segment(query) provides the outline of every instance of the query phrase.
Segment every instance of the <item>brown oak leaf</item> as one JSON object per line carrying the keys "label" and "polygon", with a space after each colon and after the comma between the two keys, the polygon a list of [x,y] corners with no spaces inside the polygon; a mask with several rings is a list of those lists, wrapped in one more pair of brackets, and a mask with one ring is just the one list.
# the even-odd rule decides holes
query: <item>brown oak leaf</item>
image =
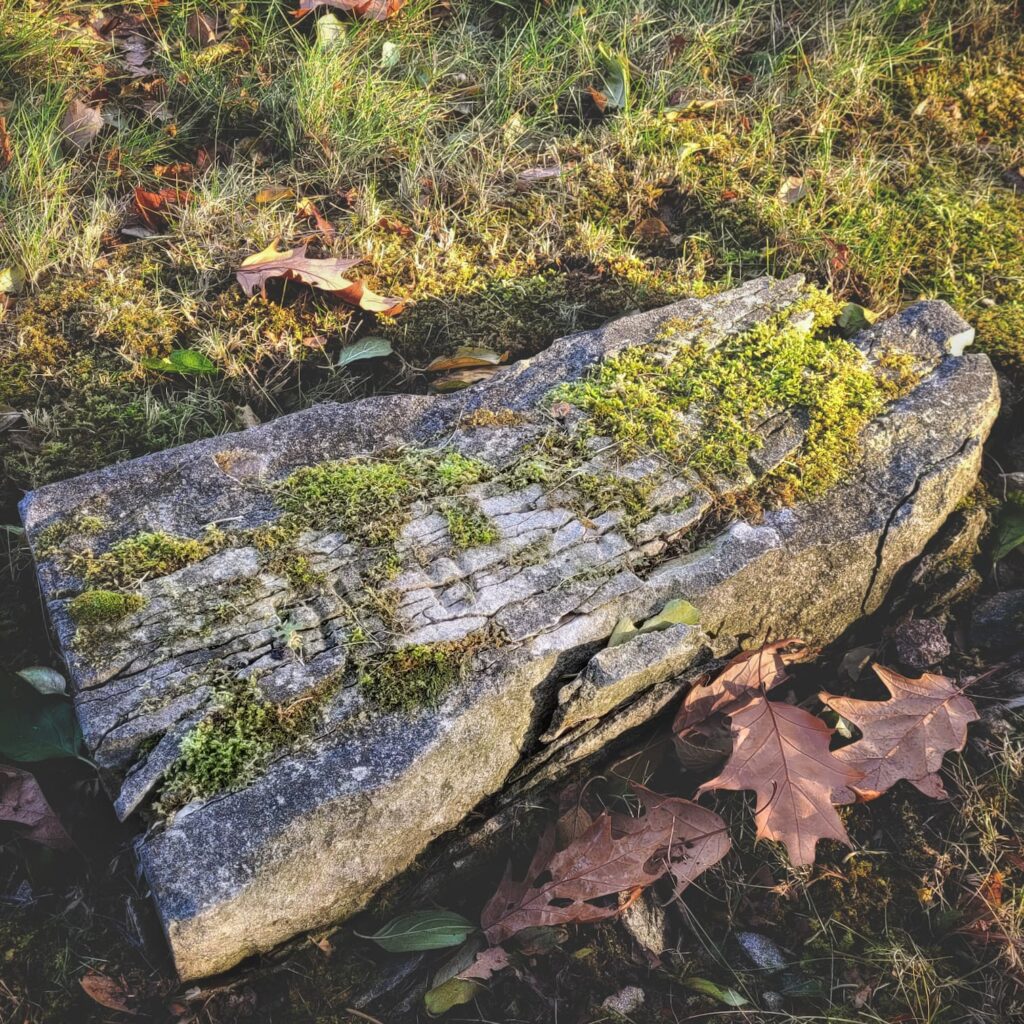
{"label": "brown oak leaf", "polygon": [[863,700],[822,693],[819,698],[860,729],[862,738],[833,752],[836,758],[863,773],[863,779],[851,788],[860,800],[870,800],[885,792],[901,779],[907,780],[926,795],[942,798],[948,795],[937,773],[946,752],[962,749],[966,741],[967,725],[979,717],[973,704],[949,678],[927,672],[918,679],[911,679],[875,663],[873,669],[892,695],[890,700],[881,701]]}
{"label": "brown oak leaf", "polygon": [[398,313],[403,305],[403,300],[376,295],[360,281],[353,281],[343,276],[344,272],[361,262],[361,258],[332,257],[319,259],[306,257],[306,245],[278,252],[276,240],[262,251],[245,259],[235,275],[246,295],[252,295],[257,288],[264,289],[267,281],[276,278],[293,279],[337,296],[352,304],[373,312],[392,314]]}
{"label": "brown oak leaf", "polygon": [[80,985],[89,997],[101,1006],[124,1013],[133,1015],[137,1012],[130,1008],[127,1001],[130,997],[125,985],[105,975],[91,971],[79,979]]}
{"label": "brown oak leaf", "polygon": [[833,794],[847,795],[850,787],[862,778],[861,772],[837,759],[828,749],[832,731],[820,720],[803,709],[757,695],[729,712],[733,737],[733,751],[721,774],[700,787],[698,794],[717,789],[752,790],[757,794],[757,838],[767,838],[786,844],[793,865],[813,864],[817,839],[830,838],[850,846],[848,836],[833,804]]}
{"label": "brown oak leaf", "polygon": [[73,98],[69,104],[62,121],[62,130],[67,141],[76,149],[85,149],[90,145],[99,133],[103,125],[103,120],[100,110],[89,106],[78,98]]}
{"label": "brown oak leaf", "polygon": [[541,839],[524,879],[518,882],[508,871],[482,913],[481,924],[489,941],[495,946],[526,928],[597,921],[620,913],[621,906],[603,898],[650,885],[669,870],[680,889],[726,854],[730,845],[722,819],[710,810],[680,798],[663,797],[641,787],[634,787],[647,812],[640,818],[603,813],[563,850],[555,850],[555,829],[549,829]]}
{"label": "brown oak leaf", "polygon": [[0,765],[0,821],[12,823],[19,828],[20,833],[25,839],[56,849],[68,849],[72,847],[72,841],[44,795],[36,779],[29,773],[12,766]]}
{"label": "brown oak leaf", "polygon": [[673,731],[680,737],[717,712],[723,711],[731,704],[757,691],[765,692],[788,680],[786,665],[809,658],[810,650],[801,640],[783,639],[752,650],[742,652],[731,660],[718,675],[704,685],[695,685],[687,694],[673,724]]}
{"label": "brown oak leaf", "polygon": [[10,134],[8,130],[6,117],[0,117],[0,171],[4,170],[9,166],[13,159],[13,151]]}

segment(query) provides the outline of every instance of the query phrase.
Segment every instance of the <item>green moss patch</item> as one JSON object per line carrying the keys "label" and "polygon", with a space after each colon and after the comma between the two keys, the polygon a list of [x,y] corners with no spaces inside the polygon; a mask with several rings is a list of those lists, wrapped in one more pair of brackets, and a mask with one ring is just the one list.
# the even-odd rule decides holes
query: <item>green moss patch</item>
{"label": "green moss patch", "polygon": [[227,537],[219,531],[210,531],[207,536],[200,540],[158,532],[141,532],[117,542],[100,555],[87,552],[74,555],[69,561],[69,568],[84,579],[86,583],[117,588],[131,587],[151,578],[164,576],[204,559],[222,547]]}
{"label": "green moss patch", "polygon": [[113,623],[144,607],[146,602],[142,595],[102,589],[92,589],[84,592],[71,599],[68,605],[68,611],[72,619],[78,626],[87,630]]}
{"label": "green moss patch", "polygon": [[[790,497],[817,495],[838,480],[854,455],[861,430],[899,390],[887,372],[873,370],[854,346],[826,332],[837,312],[834,302],[816,291],[807,301],[783,315],[713,346],[699,338],[664,360],[655,346],[631,348],[604,362],[588,379],[559,388],[558,396],[584,409],[591,417],[591,430],[619,441],[625,453],[657,452],[711,480],[723,475],[741,479],[748,470],[748,457],[764,443],[757,426],[767,415],[785,410],[804,412],[810,422],[803,446],[793,462],[775,476],[789,487]],[[800,315],[809,311],[815,319],[809,330]]]}
{"label": "green moss patch", "polygon": [[436,707],[446,692],[463,677],[473,651],[479,647],[482,639],[477,634],[458,641],[413,645],[383,655],[365,664],[359,675],[358,684],[361,691],[373,705],[383,712],[410,711],[425,707]]}
{"label": "green moss patch", "polygon": [[239,679],[227,677],[218,681],[213,709],[183,740],[179,756],[165,778],[156,806],[158,813],[167,814],[191,801],[242,788],[261,775],[275,755],[314,731],[322,716],[324,701],[336,686],[333,679],[326,680],[314,691],[283,705],[270,701],[263,695],[254,676]]}
{"label": "green moss patch", "polygon": [[497,541],[500,535],[493,523],[474,502],[464,499],[445,501],[439,510],[446,521],[453,549],[458,550],[488,545]]}

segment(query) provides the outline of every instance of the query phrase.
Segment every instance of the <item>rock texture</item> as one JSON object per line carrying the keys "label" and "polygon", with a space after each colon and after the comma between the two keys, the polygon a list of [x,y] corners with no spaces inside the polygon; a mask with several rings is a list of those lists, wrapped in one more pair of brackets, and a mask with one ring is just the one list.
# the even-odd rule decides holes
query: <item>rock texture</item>
{"label": "rock texture", "polygon": [[[794,305],[803,282],[761,280],[705,300],[688,300],[558,341],[540,356],[505,369],[487,383],[453,396],[387,396],[345,405],[325,404],[251,430],[174,449],[28,494],[21,508],[51,618],[69,668],[84,737],[123,818],[136,814],[144,827],[136,848],[183,978],[212,974],[303,930],[323,926],[354,912],[434,839],[514,778],[519,788],[546,779],[660,708],[666,683],[707,656],[770,636],[795,635],[825,643],[881,602],[896,573],[917,555],[975,481],[983,442],[998,409],[997,380],[985,356],[961,355],[973,332],[942,302],[919,303],[854,340],[869,362],[885,349],[913,356],[917,385],[864,429],[860,461],[823,498],[713,530],[719,500],[773,470],[800,446],[805,426],[797,415],[765,416],[762,445],[739,478],[708,483],[656,454],[627,458],[595,437],[579,473],[643,482],[647,506],[630,517],[615,505],[583,511],[556,487],[475,483],[461,494],[491,526],[490,542],[455,551],[444,498],[418,498],[392,549],[391,571],[367,595],[366,544],[338,529],[302,529],[288,547],[316,582],[309,588],[251,540],[282,515],[274,484],[302,466],[414,448],[458,452],[505,473],[546,437],[578,427],[579,410],[550,408],[550,390],[629,346],[651,343],[665,324],[677,324],[671,345],[736,334]],[[224,672],[256,679],[265,698],[291,708],[305,696],[323,702],[313,729],[285,748],[243,788],[193,801],[166,819],[149,807],[188,735],[212,712]],[[203,539],[212,524],[231,538],[193,564],[131,583],[145,601],[86,643],[69,610],[84,585],[74,554],[101,554],[121,539],[149,530]],[[460,678],[433,707],[381,711],[358,680],[374,667],[363,654],[369,636],[376,647],[428,649],[480,637]],[[620,618],[642,620],[681,597],[700,609],[700,625],[677,624],[608,649],[606,642]]]}

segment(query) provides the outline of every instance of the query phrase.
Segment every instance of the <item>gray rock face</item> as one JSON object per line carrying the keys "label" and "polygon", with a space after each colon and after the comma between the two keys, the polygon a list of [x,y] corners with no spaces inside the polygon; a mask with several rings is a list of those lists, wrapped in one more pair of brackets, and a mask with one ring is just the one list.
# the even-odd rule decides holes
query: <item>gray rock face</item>
{"label": "gray rock face", "polygon": [[[997,380],[986,357],[961,354],[972,330],[945,303],[920,303],[854,339],[868,365],[883,353],[906,352],[916,372],[914,387],[864,428],[858,461],[824,497],[714,530],[723,501],[794,456],[809,426],[798,410],[767,410],[758,429],[764,441],[736,477],[708,482],[660,454],[626,456],[607,439],[580,433],[581,410],[550,402],[554,386],[583,378],[606,357],[656,340],[658,353],[702,340],[710,346],[786,311],[801,299],[802,282],[761,280],[706,300],[688,300],[558,341],[540,356],[500,371],[490,382],[454,396],[387,396],[345,405],[326,404],[251,430],[160,453],[35,491],[21,506],[45,600],[68,666],[85,740],[122,817],[137,814],[143,829],[136,848],[183,978],[214,974],[303,930],[324,926],[356,911],[434,839],[503,787],[537,785],[661,708],[668,683],[707,656],[785,634],[825,643],[880,604],[895,574],[920,551],[976,480],[983,442],[998,410]],[[366,542],[369,521],[294,529],[286,547],[292,570],[260,542],[261,530],[283,521],[279,482],[303,466],[422,450],[453,452],[484,463],[495,478],[461,487],[457,498],[487,530],[459,548],[450,495],[418,493],[389,550],[388,570],[366,581],[380,551]],[[314,702],[314,723],[246,776],[246,785],[192,800],[169,817],[153,813],[152,803],[196,731],[222,711],[224,676],[256,680],[263,699],[286,711]],[[124,539],[155,531],[202,541],[201,556],[141,573],[127,585],[140,604],[91,634],[75,622],[75,597],[87,587],[82,567]],[[380,675],[386,651],[447,651],[463,650],[460,675],[432,707],[384,706],[365,682]],[[617,621],[644,621],[678,597],[699,608],[700,626],[680,624],[607,648]],[[559,485],[518,468],[551,455],[551,436],[585,438],[585,457]],[[579,476],[643,489],[640,510],[599,492],[582,505],[569,483]]]}

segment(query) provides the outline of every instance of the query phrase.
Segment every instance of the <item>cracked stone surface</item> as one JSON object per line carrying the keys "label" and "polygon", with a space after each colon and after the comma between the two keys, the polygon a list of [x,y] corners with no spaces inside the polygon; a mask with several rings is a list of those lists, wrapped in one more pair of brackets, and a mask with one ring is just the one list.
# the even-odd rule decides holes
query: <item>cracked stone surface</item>
{"label": "cracked stone surface", "polygon": [[[668,683],[706,658],[770,636],[794,635],[823,644],[878,607],[897,572],[915,557],[977,480],[983,442],[999,409],[996,378],[986,356],[963,353],[972,329],[943,302],[921,302],[853,339],[868,360],[895,349],[913,355],[920,382],[864,429],[861,458],[826,496],[709,534],[705,525],[718,497],[772,470],[799,448],[806,425],[798,414],[765,413],[760,446],[742,479],[707,485],[661,457],[624,458],[605,440],[593,438],[584,471],[647,482],[649,508],[638,523],[613,508],[584,516],[560,493],[537,484],[498,491],[486,482],[468,491],[498,532],[496,543],[455,552],[438,501],[418,501],[395,545],[399,572],[383,585],[392,609],[386,622],[357,603],[367,556],[364,545],[340,532],[304,530],[293,545],[325,583],[310,593],[298,588],[256,547],[241,542],[136,588],[147,603],[108,630],[101,645],[78,643],[68,601],[84,587],[40,533],[86,512],[103,518],[99,535],[68,538],[62,545],[99,551],[142,530],[199,538],[210,525],[236,532],[272,524],[280,515],[272,485],[301,466],[404,448],[445,448],[505,469],[552,430],[570,430],[579,410],[550,410],[549,393],[625,347],[651,343],[668,320],[697,325],[670,343],[727,337],[785,310],[801,297],[802,281],[761,279],[705,300],[687,300],[557,341],[541,355],[502,370],[488,382],[452,396],[389,396],[312,408],[254,429],[174,449],[43,488],[25,497],[21,512],[37,558],[40,584],[69,673],[86,744],[121,817],[139,821],[137,852],[183,978],[213,974],[304,930],[334,923],[357,910],[431,842],[504,787],[538,784],[662,708]],[[210,709],[211,668],[256,678],[268,700],[299,700],[328,678],[342,680],[325,704],[319,726],[243,789],[189,804],[166,821],[150,814],[150,805],[185,738]],[[463,680],[435,708],[384,713],[369,706],[352,670],[356,628],[387,636],[392,647],[454,641],[485,632],[496,640],[476,650]],[[700,626],[678,625],[608,649],[607,640],[619,619],[643,620],[677,597],[700,609]],[[512,426],[469,426],[478,410],[516,412]]]}

